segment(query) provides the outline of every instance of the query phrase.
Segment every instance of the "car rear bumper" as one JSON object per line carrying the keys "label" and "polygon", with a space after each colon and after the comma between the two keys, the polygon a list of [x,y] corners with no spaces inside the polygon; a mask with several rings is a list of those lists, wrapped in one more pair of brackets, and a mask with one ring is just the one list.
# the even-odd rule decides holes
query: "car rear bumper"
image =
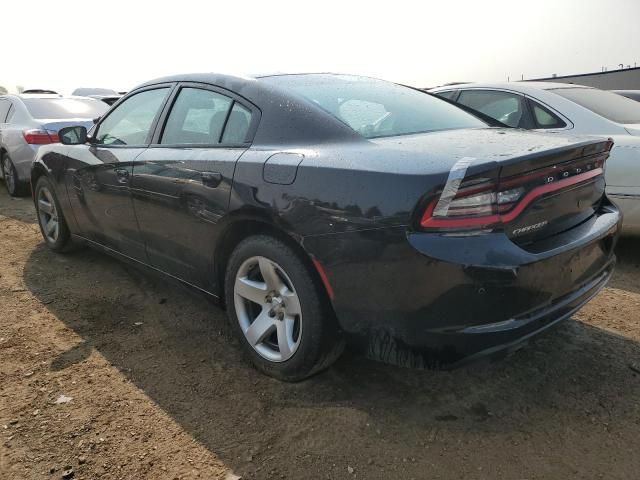
{"label": "car rear bumper", "polygon": [[640,235],[640,189],[638,189],[638,193],[617,193],[609,194],[610,197],[620,210],[624,218],[622,230],[622,235],[632,235],[636,236]]}
{"label": "car rear bumper", "polygon": [[[605,269],[590,282],[571,293],[553,301],[551,305],[545,306],[521,316],[510,319],[506,321],[474,327],[470,327],[459,333],[458,343],[464,343],[459,349],[468,352],[474,351],[450,366],[457,366],[472,361],[476,358],[495,355],[515,349],[532,337],[563,320],[569,318],[590,300],[605,286],[612,274],[616,259],[612,259]],[[471,348],[467,347],[468,343],[472,344]]]}
{"label": "car rear bumper", "polygon": [[449,237],[418,232],[407,233],[406,229],[388,229],[305,239],[305,246],[324,267],[334,292],[333,305],[342,327],[365,347],[370,356],[392,363],[408,365],[452,365],[480,356],[508,349],[559,321],[570,316],[589,300],[606,284],[615,263],[614,249],[621,227],[621,215],[613,205],[606,205],[600,213],[582,225],[528,249],[519,247],[500,232],[470,237]]}
{"label": "car rear bumper", "polygon": [[25,143],[18,148],[10,151],[9,154],[17,174],[20,181],[27,182],[30,180],[31,170],[32,164],[40,145],[30,145]]}

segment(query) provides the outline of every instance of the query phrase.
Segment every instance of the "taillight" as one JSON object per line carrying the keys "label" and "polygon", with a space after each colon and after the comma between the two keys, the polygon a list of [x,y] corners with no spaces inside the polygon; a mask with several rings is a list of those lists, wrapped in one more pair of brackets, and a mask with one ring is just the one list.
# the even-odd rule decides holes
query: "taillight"
{"label": "taillight", "polygon": [[513,221],[533,202],[541,196],[590,180],[603,174],[604,165],[609,151],[571,162],[498,179],[474,179],[463,181],[456,185],[446,185],[441,194],[429,202],[420,220],[420,226],[425,229],[451,230],[488,229]]}
{"label": "taillight", "polygon": [[23,131],[23,136],[25,140],[28,144],[37,145],[41,145],[46,144],[55,143],[59,142],[59,138],[57,132],[50,131],[39,129],[32,129]]}

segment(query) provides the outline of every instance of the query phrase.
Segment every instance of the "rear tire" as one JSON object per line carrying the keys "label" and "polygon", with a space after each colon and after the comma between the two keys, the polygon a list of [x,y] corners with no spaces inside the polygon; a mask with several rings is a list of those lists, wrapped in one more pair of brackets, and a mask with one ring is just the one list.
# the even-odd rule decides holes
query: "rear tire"
{"label": "rear tire", "polygon": [[56,252],[65,252],[70,251],[73,247],[70,231],[68,227],[51,181],[45,176],[41,176],[37,181],[34,194],[37,217],[41,232],[47,246],[52,250]]}
{"label": "rear tire", "polygon": [[344,339],[332,310],[309,269],[292,249],[281,241],[267,235],[257,235],[243,240],[233,252],[229,260],[225,277],[225,296],[230,322],[251,362],[262,372],[283,381],[294,382],[307,378],[330,366],[340,355],[344,348]]}
{"label": "rear tire", "polygon": [[15,197],[19,197],[26,196],[29,192],[29,185],[18,178],[17,172],[13,163],[7,154],[5,152],[0,160],[5,185],[10,196]]}

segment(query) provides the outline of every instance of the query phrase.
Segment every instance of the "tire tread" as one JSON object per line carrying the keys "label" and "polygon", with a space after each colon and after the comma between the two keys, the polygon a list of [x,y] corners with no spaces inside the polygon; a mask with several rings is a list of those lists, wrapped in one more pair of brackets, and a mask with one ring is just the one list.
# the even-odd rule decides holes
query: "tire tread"
{"label": "tire tread", "polygon": [[[344,350],[345,342],[332,309],[325,303],[321,288],[299,255],[282,241],[269,235],[261,234],[246,238],[239,243],[229,258],[225,281],[226,302],[230,320],[253,364],[262,372],[287,382],[297,382],[321,372],[334,363]],[[303,328],[313,328],[320,331],[318,343],[314,345],[301,345],[306,351],[301,354],[306,357],[302,362],[296,362],[296,369],[286,368],[290,360],[280,363],[269,362],[258,355],[246,342],[235,315],[235,308],[233,302],[233,285],[235,281],[235,272],[244,259],[250,257],[244,252],[255,249],[275,252],[288,259],[289,264],[286,270],[289,276],[294,275],[298,277],[295,287],[299,294],[302,289],[310,288],[306,295],[308,301],[305,307]],[[320,322],[320,325],[309,325],[314,321]]]}

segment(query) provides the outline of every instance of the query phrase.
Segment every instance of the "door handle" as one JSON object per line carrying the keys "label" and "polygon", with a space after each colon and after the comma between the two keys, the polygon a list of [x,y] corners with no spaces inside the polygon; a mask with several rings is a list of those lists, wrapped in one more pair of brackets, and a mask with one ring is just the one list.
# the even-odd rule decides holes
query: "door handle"
{"label": "door handle", "polygon": [[201,175],[202,183],[203,185],[211,188],[215,188],[219,186],[222,180],[222,175],[217,172],[203,172]]}
{"label": "door handle", "polygon": [[115,168],[114,171],[116,175],[117,182],[121,184],[127,184],[129,181],[129,175],[130,175],[128,170],[123,168]]}

